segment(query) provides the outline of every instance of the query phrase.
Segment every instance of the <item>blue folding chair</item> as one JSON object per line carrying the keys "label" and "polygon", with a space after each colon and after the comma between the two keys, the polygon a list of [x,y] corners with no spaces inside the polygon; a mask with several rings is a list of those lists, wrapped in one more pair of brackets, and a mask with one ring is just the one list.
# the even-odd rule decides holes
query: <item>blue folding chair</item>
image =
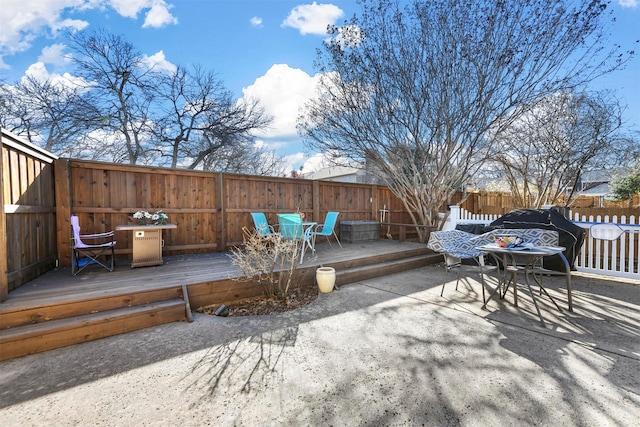
{"label": "blue folding chair", "polygon": [[299,242],[302,244],[300,260],[302,264],[306,249],[308,248],[315,252],[311,227],[305,228],[300,214],[278,214],[278,218],[280,233],[284,239],[291,240],[296,242],[296,247]]}
{"label": "blue folding chair", "polygon": [[341,249],[342,247],[341,243],[335,232],[336,223],[338,218],[339,212],[328,212],[325,218],[324,224],[318,224],[312,232],[312,236],[314,240],[318,236],[325,236],[331,246],[331,243],[329,237],[333,234]]}
{"label": "blue folding chair", "polygon": [[268,221],[265,214],[261,212],[252,212],[251,215],[258,235],[262,237],[266,237],[274,235],[278,235],[279,233],[275,231],[274,227],[268,224]]}

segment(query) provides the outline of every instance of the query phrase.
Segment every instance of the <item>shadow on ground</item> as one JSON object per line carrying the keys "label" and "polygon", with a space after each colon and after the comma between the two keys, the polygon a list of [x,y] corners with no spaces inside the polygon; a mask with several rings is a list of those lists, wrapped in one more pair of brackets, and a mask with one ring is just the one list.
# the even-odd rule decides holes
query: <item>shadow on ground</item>
{"label": "shadow on ground", "polygon": [[[0,363],[0,403],[4,419],[78,423],[94,417],[97,425],[124,425],[160,421],[192,425],[207,421],[242,425],[263,424],[340,424],[413,425],[423,423],[443,425],[476,424],[575,425],[629,425],[640,416],[640,387],[637,373],[640,367],[640,286],[578,274],[573,281],[575,312],[559,311],[543,296],[538,298],[547,327],[543,329],[528,295],[522,290],[517,308],[509,298],[492,300],[485,311],[481,309],[481,284],[469,278],[456,290],[451,282],[440,298],[440,285],[445,278],[442,266],[431,266],[344,286],[330,294],[323,294],[311,305],[292,312],[268,316],[225,318],[195,314],[195,322],[164,325]],[[543,280],[550,294],[566,308],[563,278],[549,277]]]}

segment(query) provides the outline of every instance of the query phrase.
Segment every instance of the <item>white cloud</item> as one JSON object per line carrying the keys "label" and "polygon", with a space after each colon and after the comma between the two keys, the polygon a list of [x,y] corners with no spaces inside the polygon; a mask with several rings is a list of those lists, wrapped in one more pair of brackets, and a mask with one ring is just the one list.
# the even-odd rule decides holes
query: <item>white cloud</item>
{"label": "white cloud", "polygon": [[292,68],[285,64],[275,64],[262,76],[257,79],[254,84],[243,89],[244,99],[257,99],[268,114],[275,118],[270,128],[258,136],[266,138],[284,138],[297,135],[296,126],[296,119],[301,107],[314,95],[318,76],[312,77],[302,70]]}
{"label": "white cloud", "polygon": [[355,165],[346,158],[341,156],[336,151],[330,151],[332,152],[317,153],[308,158],[303,165],[303,173],[305,174],[318,171],[327,168],[339,166],[351,167]]}
{"label": "white cloud", "polygon": [[32,77],[39,81],[45,81],[51,76],[48,72],[44,63],[40,62],[37,62],[29,66],[29,67],[25,72],[25,76]]}
{"label": "white cloud", "polygon": [[110,4],[116,11],[119,15],[129,18],[135,19],[140,12],[144,9],[151,7],[154,3],[150,0],[110,0]]}
{"label": "white cloud", "polygon": [[38,61],[46,64],[50,64],[60,66],[67,64],[71,61],[71,55],[63,53],[67,46],[64,44],[58,43],[60,44],[55,44],[42,48],[41,54],[38,58]]}
{"label": "white cloud", "polygon": [[167,5],[163,2],[159,2],[161,3],[154,4],[151,8],[147,13],[144,24],[143,23],[143,28],[160,28],[166,25],[174,25],[178,23],[178,21],[168,10],[174,6]]}
{"label": "white cloud", "polygon": [[302,149],[302,143],[296,129],[296,119],[302,108],[317,92],[317,84],[322,75],[318,74],[311,76],[299,69],[292,68],[285,64],[275,64],[262,76],[257,79],[254,84],[243,89],[243,100],[257,99],[265,110],[265,113],[273,117],[273,121],[269,129],[257,134],[256,144],[269,150],[284,153],[284,162],[287,166],[285,171],[298,170],[303,165],[303,173],[314,171],[327,165],[327,160],[321,155],[310,158]]}
{"label": "white cloud", "polygon": [[619,5],[623,7],[634,8],[638,7],[638,0],[618,0]]}
{"label": "white cloud", "polygon": [[76,30],[84,28],[89,24],[85,21],[79,20],[63,19],[60,14],[67,8],[77,8],[87,3],[87,0],[60,0],[56,2],[35,0],[2,0],[2,7],[0,7],[0,67],[8,68],[2,59],[2,57],[24,51],[30,48],[33,40],[41,36],[56,32],[67,28]]}
{"label": "white cloud", "polygon": [[332,165],[332,163],[328,160],[324,154],[320,153],[317,153],[307,159],[304,163],[302,172],[306,174],[320,170],[324,168]]}
{"label": "white cloud", "polygon": [[250,19],[250,21],[251,25],[255,27],[261,28],[263,27],[263,23],[262,19],[256,16],[255,16]]}
{"label": "white cloud", "polygon": [[[303,152],[293,153],[294,154],[285,155],[283,159],[285,165],[285,173],[293,170],[298,171],[301,165],[306,164],[305,162],[307,157]],[[306,172],[306,170],[303,165],[303,172]]]}
{"label": "white cloud", "polygon": [[169,10],[172,6],[163,0],[17,0],[2,0],[0,10],[0,68],[8,68],[3,57],[28,50],[35,39],[69,29],[74,30],[80,30],[86,28],[89,24],[86,20],[64,18],[63,14],[93,9],[103,9],[107,6],[111,6],[119,14],[125,17],[134,18],[143,10],[149,9],[143,27],[159,27],[164,25],[177,23],[177,19],[170,14]]}
{"label": "white cloud", "polygon": [[312,4],[300,5],[291,10],[288,16],[282,23],[281,27],[290,27],[299,30],[302,35],[308,34],[326,35],[327,26],[334,23],[345,14],[338,6],[330,4],[318,4],[314,1]]}
{"label": "white cloud", "polygon": [[55,23],[51,27],[54,33],[57,33],[58,31],[67,30],[67,29],[79,31],[89,26],[89,24],[87,21],[75,19],[64,19]]}
{"label": "white cloud", "polygon": [[23,78],[23,82],[25,77],[31,77],[39,81],[50,81],[54,85],[59,85],[69,87],[79,87],[77,86],[85,87],[89,86],[84,79],[73,76],[68,73],[61,74],[49,73],[44,63],[40,62],[37,62],[29,66],[29,67],[25,72],[25,76]]}
{"label": "white cloud", "polygon": [[142,27],[145,28],[160,28],[166,25],[177,24],[178,20],[168,11],[174,6],[166,3],[164,0],[110,0],[111,6],[122,16],[129,18],[134,19],[144,10],[149,9],[145,16],[145,20]]}
{"label": "white cloud", "polygon": [[177,67],[172,63],[167,60],[163,51],[162,50],[150,56],[144,55],[142,61],[148,68],[158,72],[172,73],[176,71]]}

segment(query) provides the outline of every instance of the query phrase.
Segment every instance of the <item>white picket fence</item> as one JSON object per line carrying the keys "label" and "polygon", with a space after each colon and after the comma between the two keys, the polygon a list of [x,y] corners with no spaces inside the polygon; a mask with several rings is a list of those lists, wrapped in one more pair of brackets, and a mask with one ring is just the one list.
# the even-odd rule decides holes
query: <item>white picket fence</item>
{"label": "white picket fence", "polygon": [[[628,217],[591,216],[587,217],[576,214],[571,217],[572,222],[586,230],[584,243],[576,260],[576,267],[578,271],[625,278],[640,279],[640,229],[639,218],[632,216]],[[473,214],[457,206],[451,206],[450,214],[443,229],[455,229],[457,224],[489,224],[501,215],[491,215]],[[607,241],[593,238],[588,231],[593,224],[617,224],[624,231],[617,240]]]}

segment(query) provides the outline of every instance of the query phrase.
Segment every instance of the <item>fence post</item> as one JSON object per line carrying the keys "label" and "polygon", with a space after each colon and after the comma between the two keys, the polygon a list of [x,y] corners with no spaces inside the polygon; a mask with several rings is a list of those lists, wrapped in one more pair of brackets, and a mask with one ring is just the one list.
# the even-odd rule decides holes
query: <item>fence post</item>
{"label": "fence post", "polygon": [[371,184],[371,191],[370,202],[371,209],[370,213],[371,217],[374,221],[380,221],[379,203],[378,198],[378,188],[376,184]]}
{"label": "fence post", "polygon": [[323,221],[320,210],[321,210],[320,201],[320,183],[318,180],[314,180],[312,184],[312,216],[313,220],[319,223]]}
{"label": "fence post", "polygon": [[460,220],[460,206],[456,205],[451,205],[447,207],[449,208],[450,213],[442,229],[445,230],[451,230],[455,229],[457,224]]}
{"label": "fence post", "polygon": [[57,246],[58,262],[60,266],[71,266],[71,226],[70,222],[71,208],[73,204],[71,197],[72,192],[71,185],[71,169],[70,160],[66,159],[56,159],[53,164],[55,181],[56,219]]}
{"label": "fence post", "polygon": [[[0,247],[6,255],[8,253],[6,227],[6,214],[4,208],[4,196],[5,188],[4,190],[5,181],[3,164],[0,160],[0,209],[1,207],[0,216]],[[0,256],[0,302],[5,301],[8,297],[8,267],[7,256]],[[3,151],[2,132],[0,135],[0,156],[3,156]]]}
{"label": "fence post", "polygon": [[227,220],[226,205],[227,197],[226,190],[225,173],[219,172],[216,178],[217,189],[216,194],[217,198],[216,202],[217,206],[217,247],[218,251],[226,251],[227,235],[226,218]]}

